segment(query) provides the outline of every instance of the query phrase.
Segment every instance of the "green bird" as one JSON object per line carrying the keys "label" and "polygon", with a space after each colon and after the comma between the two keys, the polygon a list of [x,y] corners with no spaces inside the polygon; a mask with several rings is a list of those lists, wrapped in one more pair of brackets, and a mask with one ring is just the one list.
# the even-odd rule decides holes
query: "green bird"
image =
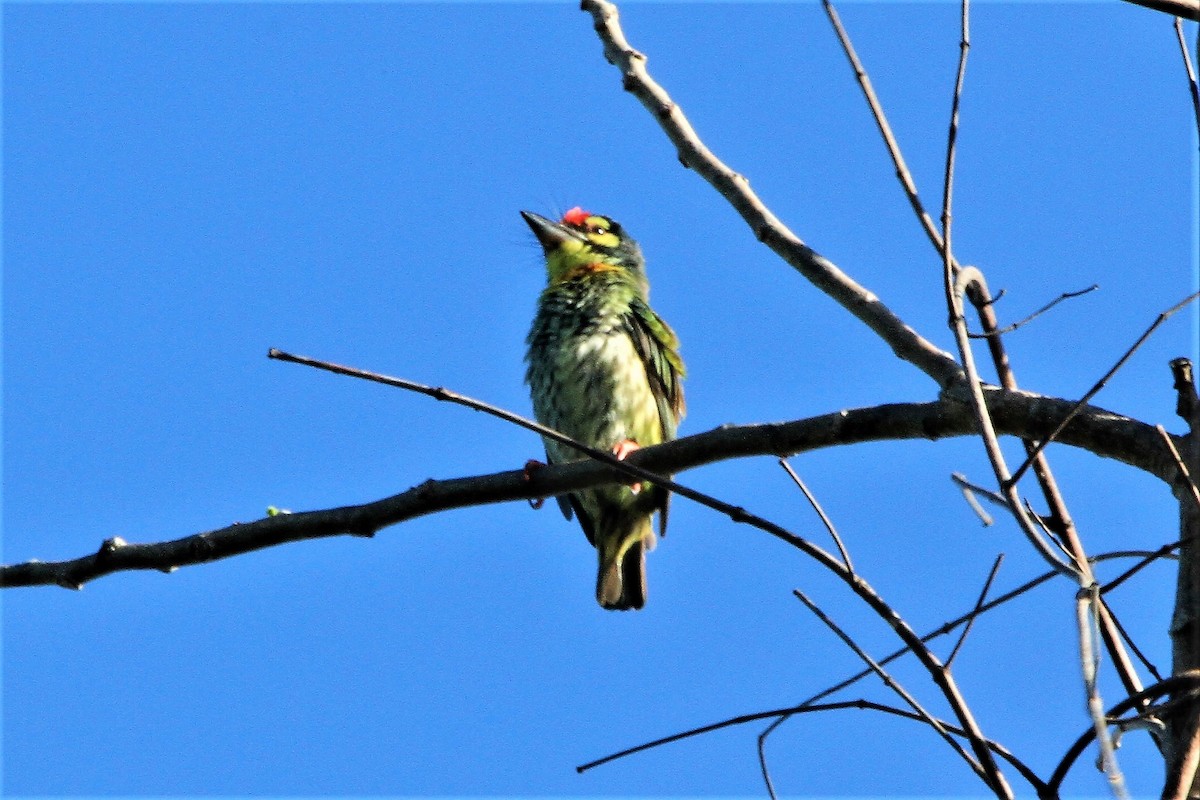
{"label": "green bird", "polygon": [[[620,459],[637,448],[672,440],[686,409],[681,381],[685,373],[675,333],[648,305],[648,285],[640,248],[615,220],[576,207],[556,222],[529,211],[520,212],[544,249],[548,278],[528,338],[526,382],[530,387],[535,416],[542,423],[594,448],[610,450]],[[659,531],[665,536],[670,493],[658,486],[634,484],[575,492],[557,499],[567,520],[574,514],[599,556],[596,598],[605,609],[641,609],[646,602],[645,554],[656,542],[651,520],[659,512]],[[577,450],[544,438],[548,462],[557,463],[584,458]]]}

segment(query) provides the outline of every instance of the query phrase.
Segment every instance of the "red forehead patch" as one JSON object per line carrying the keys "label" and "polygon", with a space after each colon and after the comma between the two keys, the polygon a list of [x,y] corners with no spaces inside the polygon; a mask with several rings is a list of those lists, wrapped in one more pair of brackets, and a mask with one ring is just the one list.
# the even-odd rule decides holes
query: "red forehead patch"
{"label": "red forehead patch", "polygon": [[576,206],[568,211],[563,215],[562,222],[569,225],[582,226],[586,220],[591,215],[580,207]]}

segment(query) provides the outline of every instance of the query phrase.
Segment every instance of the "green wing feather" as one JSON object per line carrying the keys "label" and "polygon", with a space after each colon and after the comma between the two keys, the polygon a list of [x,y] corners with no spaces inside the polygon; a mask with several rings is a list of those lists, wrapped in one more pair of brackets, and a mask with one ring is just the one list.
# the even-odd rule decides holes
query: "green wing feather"
{"label": "green wing feather", "polygon": [[[664,442],[674,439],[678,424],[687,411],[681,380],[687,373],[678,352],[679,342],[673,330],[641,298],[634,298],[624,319],[625,326],[645,367],[652,392],[657,402],[659,422]],[[654,488],[659,497],[659,534],[665,537],[669,512],[670,492]]]}
{"label": "green wing feather", "polygon": [[635,298],[630,304],[629,310],[625,317],[625,326],[646,369],[653,393],[658,403],[660,421],[663,435],[663,441],[673,439],[679,422],[687,410],[681,383],[686,371],[678,352],[679,342],[673,330],[640,298]]}

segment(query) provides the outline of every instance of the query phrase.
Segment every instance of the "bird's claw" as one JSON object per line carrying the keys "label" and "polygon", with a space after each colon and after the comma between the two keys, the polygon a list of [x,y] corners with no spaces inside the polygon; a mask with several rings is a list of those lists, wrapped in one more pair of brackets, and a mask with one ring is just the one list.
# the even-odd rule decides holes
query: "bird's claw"
{"label": "bird's claw", "polygon": [[[635,440],[626,438],[613,446],[612,451],[615,458],[620,461],[625,459],[628,455],[642,448]],[[629,488],[632,494],[636,495],[641,491],[642,485],[640,481],[630,484]]]}
{"label": "bird's claw", "polygon": [[[543,462],[535,459],[529,459],[525,464],[523,470],[524,481],[528,482],[531,481],[534,472],[546,466]],[[535,510],[539,510],[544,505],[546,498],[542,497],[536,498],[529,498],[528,502],[531,508]]]}

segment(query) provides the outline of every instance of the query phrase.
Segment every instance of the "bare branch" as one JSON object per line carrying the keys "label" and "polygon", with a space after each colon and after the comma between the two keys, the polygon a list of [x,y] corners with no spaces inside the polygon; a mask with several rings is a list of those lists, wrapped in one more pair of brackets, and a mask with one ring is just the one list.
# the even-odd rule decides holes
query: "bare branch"
{"label": "bare branch", "polygon": [[777,218],[750,188],[749,181],[723,163],[701,141],[682,110],[646,71],[646,56],[629,45],[619,24],[617,8],[606,0],[583,0],[581,8],[592,15],[595,29],[604,46],[605,57],[622,72],[624,89],[632,93],[651,113],[675,146],[681,163],[699,174],[722,195],[748,224],[755,236],[818,288],[863,322],[892,348],[897,357],[914,365],[944,388],[962,379],[961,370],[950,355],[923,338],[892,312],[878,297],[837,268],[834,264],[809,247]]}
{"label": "bare branch", "polygon": [[1173,16],[1195,21],[1200,20],[1200,0],[1126,0],[1126,2],[1156,11],[1162,12]]}
{"label": "bare branch", "polygon": [[1100,750],[1100,764],[1107,777],[1113,796],[1127,800],[1128,796],[1122,775],[1116,761],[1115,749],[1108,731],[1108,723],[1099,693],[1097,680],[1099,653],[1094,646],[1091,634],[1094,614],[1093,603],[1099,600],[1098,588],[1094,584],[1079,591],[1076,601],[1076,612],[1081,666],[1089,711]]}
{"label": "bare branch", "polygon": [[[961,268],[955,272],[947,259],[944,274],[950,318],[961,360],[967,375],[966,385],[977,425],[977,431],[982,441],[994,474],[1014,518],[1034,549],[1049,565],[1065,575],[1076,577],[1079,567],[1061,560],[1039,532],[1020,500],[1013,481],[1009,480],[1009,471],[997,437],[996,424],[988,407],[967,332],[964,310],[964,298],[969,288],[977,302],[986,303],[989,294],[983,275],[974,267]],[[948,207],[943,218],[949,219]]]}
{"label": "bare branch", "polygon": [[1179,472],[1180,480],[1186,487],[1192,499],[1200,510],[1200,488],[1198,488],[1171,437],[1162,425],[1155,425],[1156,429],[1168,448]]}
{"label": "bare branch", "polygon": [[798,475],[792,468],[785,458],[779,458],[779,463],[800,489],[830,534],[842,558],[843,564],[849,572],[854,573],[852,561],[846,548],[834,525],[816,499]]}
{"label": "bare branch", "polygon": [[1182,18],[1177,17],[1174,21],[1174,27],[1179,45],[1187,79],[1189,93],[1192,103],[1197,126],[1197,132],[1200,133],[1200,88],[1197,83],[1197,78],[1183,30]]}
{"label": "bare branch", "polygon": [[[768,719],[774,720],[758,737],[758,752],[769,794],[774,797],[774,789],[765,765],[765,740],[781,724],[796,714],[812,711],[859,707],[861,700],[823,704],[817,702],[875,673],[867,668],[791,707],[743,715],[640,744],[578,767],[580,771],[629,755],[696,735],[747,722]],[[968,622],[1009,602],[1058,576],[1057,571],[1048,571],[921,636],[923,644],[949,633]],[[1096,556],[1091,560],[1098,562],[1121,558],[1157,557],[1157,553],[1147,553],[1143,551],[1113,551]],[[1040,791],[1043,784],[1019,762],[1011,758],[989,739],[988,746],[1011,763]],[[886,665],[910,652],[910,647],[903,646],[877,662],[881,665]],[[961,729],[943,721],[943,727],[960,736]],[[915,713],[900,711],[902,715],[917,719]]]}
{"label": "bare branch", "polygon": [[1123,583],[1145,567],[1157,560],[1168,557],[1183,544],[1181,540],[1164,545],[1157,550],[1152,552],[1114,579],[1101,586],[1100,593],[1103,595],[1117,588]]}
{"label": "bare branch", "polygon": [[[1176,702],[1182,699],[1193,701],[1200,697],[1200,671],[1191,671],[1170,677],[1120,701],[1110,709],[1105,716],[1109,721],[1117,721],[1120,715],[1134,709],[1142,707],[1157,698],[1170,694]],[[1061,784],[1075,762],[1096,735],[1094,728],[1090,726],[1068,749],[1047,782],[1048,796],[1057,797]]]}
{"label": "bare branch", "polygon": [[945,665],[948,670],[952,667],[953,662],[969,634],[978,615],[984,603],[1004,558],[1004,553],[999,553],[993,564],[975,605],[957,641],[946,660]]}
{"label": "bare branch", "polygon": [[[1160,314],[1129,349],[1119,358],[1112,368],[1093,385],[1076,404],[1081,408],[1087,404],[1125,364],[1153,333],[1166,320],[1200,296],[1200,292],[1195,292]],[[1064,427],[1073,419],[1074,413],[1069,413],[1049,436],[1039,442],[1025,462],[1014,472],[1010,482],[1015,485],[1039,453],[1051,442],[1055,440],[1061,432],[1057,427]]]}
{"label": "bare branch", "polygon": [[[853,700],[778,709],[733,717],[725,720],[678,733],[620,751],[576,767],[577,772],[581,773],[621,758],[661,746],[726,728],[767,719],[789,717],[795,715],[849,709],[872,710],[919,722],[925,722],[921,716],[912,711],[860,698]],[[1033,771],[999,743],[987,739],[988,748],[1011,765],[1041,794],[1046,785]],[[966,736],[961,728],[948,721],[937,719],[938,723],[949,732],[958,736]]]}
{"label": "bare branch", "polygon": [[969,29],[969,0],[961,0],[961,29],[960,52],[952,98],[943,181],[942,228],[942,245],[940,249],[943,259],[944,284],[947,297],[948,309],[953,313],[956,306],[954,298],[955,290],[955,278],[958,267],[953,255],[952,240],[952,222],[953,186],[960,107],[970,44]]}
{"label": "bare branch", "polygon": [[[1085,549],[1058,485],[1045,453],[1035,453],[1036,441],[1026,438],[1021,441],[1028,457],[1032,458],[1033,470],[1049,510],[1049,520],[1057,537],[1054,542],[1061,544],[1080,570],[1082,583],[1089,585],[1095,581]],[[1102,637],[1127,694],[1134,694],[1142,689],[1142,685],[1130,658],[1121,643],[1123,637],[1140,656],[1136,647],[1119,629],[1119,625],[1106,605],[1101,604],[1099,618]],[[1001,386],[1009,390],[1016,390],[1018,386],[1001,336],[988,336],[988,346]],[[987,298],[976,293],[971,298],[985,334],[997,330],[997,322],[993,305]],[[1047,527],[1041,517],[1027,507],[1027,513],[1043,528]]]}
{"label": "bare branch", "polygon": [[854,47],[831,0],[822,0],[823,6],[838,39],[851,65],[895,168],[895,173],[927,236],[940,254],[945,250],[941,234],[920,199],[917,187],[871,82],[869,76]]}
{"label": "bare branch", "polygon": [[[793,594],[859,657],[868,667],[875,674],[915,712],[921,720],[933,728],[972,769],[999,797],[1011,797],[1011,792],[994,762],[986,767],[970,755],[930,713],[900,684],[812,601],[801,590],[794,590]],[[980,748],[975,740],[969,735],[973,748],[978,753]],[[932,653],[926,650],[927,657],[932,658]],[[955,698],[948,696],[953,704]],[[984,752],[991,753],[983,746]]]}
{"label": "bare branch", "polygon": [[[50,562],[34,561],[0,567],[0,587],[56,585],[78,588],[93,579],[121,571],[150,569],[168,571],[178,567],[205,563],[294,541],[342,535],[369,536],[383,528],[420,516],[455,508],[551,496],[617,482],[627,475],[673,474],[720,460],[759,455],[788,456],[828,447],[871,441],[942,438],[975,434],[974,420],[966,407],[948,394],[937,402],[896,404],[842,411],[786,423],[728,426],[640,450],[617,465],[587,461],[548,466],[529,476],[522,469],[449,480],[429,480],[402,493],[367,504],[281,515],[154,544],[118,544],[69,561]],[[1164,456],[1158,435],[1152,426],[1091,406],[1082,411],[1060,435],[1061,441],[1124,462],[1170,482],[1177,472],[1174,462]],[[1030,394],[989,389],[985,395],[999,431],[1025,438],[1037,438],[1053,427],[1072,405],[1069,401]]]}
{"label": "bare branch", "polygon": [[[969,338],[977,339],[1000,336],[1014,331],[1024,326],[1065,300],[1078,297],[1099,289],[1099,284],[1094,284],[1084,289],[1072,292],[1064,292],[1056,298],[1026,317],[1003,328],[995,328],[979,333],[968,333]],[[986,305],[991,305],[1001,297],[999,293],[995,298],[991,299]]]}

